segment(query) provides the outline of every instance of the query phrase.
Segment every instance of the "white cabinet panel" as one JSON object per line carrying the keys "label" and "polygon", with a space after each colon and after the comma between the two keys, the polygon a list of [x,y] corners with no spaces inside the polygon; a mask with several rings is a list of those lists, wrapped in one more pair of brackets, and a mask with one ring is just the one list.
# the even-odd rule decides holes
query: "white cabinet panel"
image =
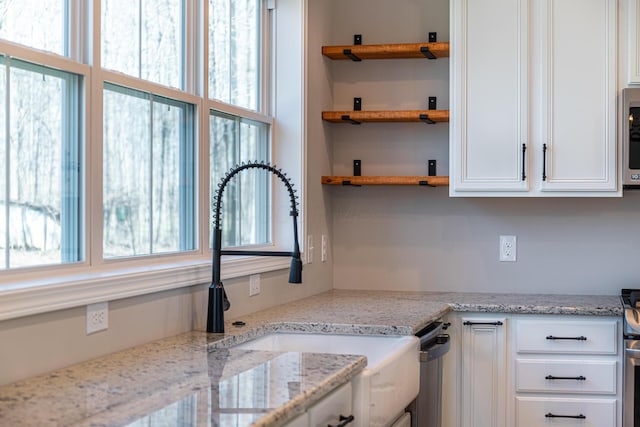
{"label": "white cabinet panel", "polygon": [[516,397],[516,415],[517,427],[547,427],[551,425],[590,427],[616,427],[616,399],[570,399],[531,397]]}
{"label": "white cabinet panel", "polygon": [[628,46],[627,56],[628,66],[628,84],[640,84],[640,4],[640,0],[628,0],[628,5],[627,26],[628,36],[627,40]]}
{"label": "white cabinet panel", "polygon": [[615,355],[617,351],[617,336],[616,332],[617,324],[614,320],[575,321],[569,320],[546,321],[542,320],[522,320],[517,323],[516,349],[518,353],[545,353],[568,354],[606,354]]}
{"label": "white cabinet panel", "polygon": [[542,125],[540,142],[546,145],[546,176],[541,185],[542,191],[616,190],[616,180],[616,0],[537,0],[541,7],[540,14],[541,25],[540,38],[540,97],[542,101],[540,113]]}
{"label": "white cabinet panel", "polygon": [[340,416],[347,417],[352,415],[352,388],[351,383],[348,383],[336,390],[316,404],[308,410],[309,420],[309,426],[314,427],[325,427],[330,423],[338,425]]}
{"label": "white cabinet panel", "polygon": [[616,394],[616,372],[617,364],[615,360],[591,361],[580,360],[518,359],[516,363],[516,392],[523,392],[586,393],[597,394]]}
{"label": "white cabinet panel", "polygon": [[452,158],[450,170],[450,185],[454,191],[527,190],[527,181],[522,179],[522,144],[526,144],[528,139],[527,54],[528,33],[527,0],[454,0],[452,4],[452,23],[453,45],[458,48],[452,50],[453,60],[461,66],[452,68],[451,80],[453,96],[451,120]]}
{"label": "white cabinet panel", "polygon": [[505,318],[474,318],[462,317],[463,328],[462,341],[462,427],[506,427],[507,414],[506,347]]}

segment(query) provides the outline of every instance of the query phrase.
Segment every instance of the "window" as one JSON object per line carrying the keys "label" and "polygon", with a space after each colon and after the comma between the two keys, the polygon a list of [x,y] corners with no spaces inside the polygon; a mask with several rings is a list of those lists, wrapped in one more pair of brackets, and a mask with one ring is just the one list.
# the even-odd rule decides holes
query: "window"
{"label": "window", "polygon": [[[209,0],[209,67],[208,72],[209,96],[215,103],[210,110],[209,125],[209,142],[211,186],[211,203],[220,181],[231,168],[243,162],[271,160],[270,153],[271,118],[261,93],[268,74],[268,63],[263,46],[268,45],[267,28],[266,10],[262,0]],[[225,189],[222,202],[222,246],[268,245],[272,243],[271,234],[271,196],[270,191],[271,175],[261,170],[247,169],[231,180]]]}
{"label": "window", "polygon": [[105,258],[141,255],[192,250],[196,249],[195,182],[195,147],[193,133],[194,114],[192,105],[113,85],[106,83],[103,97],[104,101],[103,143],[103,237]]}
{"label": "window", "polygon": [[230,104],[253,110],[259,110],[259,99],[261,75],[263,68],[261,63],[262,5],[262,0],[209,0],[209,97]]}
{"label": "window", "polygon": [[0,0],[0,38],[35,48],[48,51],[62,55],[68,55],[67,31],[68,27],[69,5],[67,0]]}
{"label": "window", "polygon": [[[296,185],[301,188],[302,94],[302,23],[303,15],[299,0],[278,0],[278,9],[284,11],[276,29],[275,1],[261,0],[0,0],[0,297],[0,320],[73,306],[103,298],[119,298],[210,281],[211,200],[220,178],[238,163],[255,160],[276,163],[296,178]],[[289,209],[272,210],[273,204],[288,205],[274,178],[263,170],[248,170],[238,175],[226,190],[223,208],[223,246],[257,246],[287,249],[291,243]],[[288,260],[277,257],[225,259],[224,278],[286,268]],[[274,73],[276,52],[288,52],[280,57],[278,79]],[[276,97],[271,88],[286,88],[286,96]],[[37,291],[21,292],[37,285]],[[278,122],[272,114],[280,110]]]}
{"label": "window", "polygon": [[138,78],[177,88],[184,88],[183,80],[184,12],[183,0],[102,0],[101,6],[102,16],[102,39],[101,58],[103,67],[121,72]]}
{"label": "window", "polygon": [[[265,170],[247,169],[229,182],[223,195],[221,224],[222,230],[222,246],[264,245],[270,242],[270,207],[269,185],[271,177]],[[231,168],[245,161],[269,161],[268,128],[267,124],[219,112],[213,111],[210,118],[210,163],[212,168],[211,193],[211,203],[220,181]]]}
{"label": "window", "polygon": [[78,76],[10,58],[0,57],[0,101],[4,113],[0,119],[0,168],[3,172],[0,178],[0,245],[2,256],[0,263],[1,269],[39,265],[78,262],[83,256],[81,180],[81,148],[79,140],[79,109]]}

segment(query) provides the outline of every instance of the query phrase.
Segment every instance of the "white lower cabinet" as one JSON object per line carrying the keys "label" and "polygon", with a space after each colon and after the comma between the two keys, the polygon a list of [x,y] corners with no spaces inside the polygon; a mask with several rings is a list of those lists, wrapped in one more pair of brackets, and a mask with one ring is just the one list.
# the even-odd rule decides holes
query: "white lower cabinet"
{"label": "white lower cabinet", "polygon": [[515,320],[515,347],[513,353],[515,369],[515,418],[517,427],[534,427],[558,424],[569,426],[617,427],[621,425],[621,373],[620,350],[619,319],[608,318],[556,316],[524,316]]}
{"label": "white lower cabinet", "polygon": [[453,313],[446,319],[450,323],[451,349],[444,359],[443,404],[443,427],[497,427],[580,426],[621,427],[622,384],[621,328],[620,319],[611,317],[584,316]]}
{"label": "white lower cabinet", "polygon": [[461,313],[455,313],[448,316],[446,321],[452,324],[448,330],[451,340],[451,350],[444,356],[443,377],[443,412],[442,423],[443,427],[512,427],[508,420],[509,372],[508,367],[508,323],[505,315],[494,315]]}
{"label": "white lower cabinet", "polygon": [[322,427],[343,425],[344,426],[352,426],[353,421],[349,422],[349,417],[353,418],[353,394],[351,382],[349,382],[334,391],[312,406],[303,414],[288,422],[285,427]]}

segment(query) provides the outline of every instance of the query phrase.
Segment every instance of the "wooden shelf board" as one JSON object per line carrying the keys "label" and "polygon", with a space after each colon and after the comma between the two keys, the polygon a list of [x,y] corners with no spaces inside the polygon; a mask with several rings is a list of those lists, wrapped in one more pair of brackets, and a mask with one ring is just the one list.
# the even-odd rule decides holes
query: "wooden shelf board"
{"label": "wooden shelf board", "polygon": [[350,50],[352,54],[361,59],[398,59],[419,58],[426,59],[426,56],[421,52],[421,48],[426,47],[436,58],[449,57],[449,43],[445,42],[425,43],[384,44],[372,45],[322,46],[322,54],[334,60],[347,60],[352,59],[344,53],[345,49]]}
{"label": "wooden shelf board", "polygon": [[325,185],[400,185],[449,186],[449,176],[322,176],[321,182]]}
{"label": "wooden shelf board", "polygon": [[[335,123],[350,123],[350,120],[360,123],[371,122],[422,122],[421,115],[425,115],[431,120],[435,122],[449,122],[449,110],[408,110],[388,111],[380,110],[378,111],[325,111],[321,114],[323,120]],[[343,117],[348,117],[347,121]]]}

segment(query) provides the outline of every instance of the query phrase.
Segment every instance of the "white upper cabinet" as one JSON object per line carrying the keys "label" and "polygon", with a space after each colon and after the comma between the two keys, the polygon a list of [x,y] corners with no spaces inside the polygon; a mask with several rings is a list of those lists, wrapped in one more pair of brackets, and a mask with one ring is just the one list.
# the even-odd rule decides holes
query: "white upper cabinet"
{"label": "white upper cabinet", "polygon": [[450,79],[451,91],[450,124],[450,187],[452,192],[469,191],[528,191],[528,179],[522,177],[523,155],[521,146],[528,143],[529,124],[528,91],[528,27],[527,0],[451,0],[451,6]]}
{"label": "white upper cabinet", "polygon": [[627,31],[628,37],[627,41],[628,55],[628,83],[633,85],[640,84],[640,10],[640,0],[628,0]]}
{"label": "white upper cabinet", "polygon": [[617,0],[451,0],[451,72],[450,195],[455,196],[615,196],[621,194],[617,185],[616,90]]}

